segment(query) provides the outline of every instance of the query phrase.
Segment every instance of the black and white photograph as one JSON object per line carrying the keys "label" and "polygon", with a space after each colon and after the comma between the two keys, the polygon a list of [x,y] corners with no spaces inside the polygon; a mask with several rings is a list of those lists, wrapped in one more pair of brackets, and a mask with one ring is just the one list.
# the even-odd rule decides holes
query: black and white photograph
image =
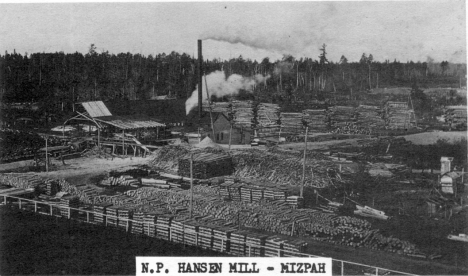
{"label": "black and white photograph", "polygon": [[0,1],[0,275],[232,275],[241,274],[266,276],[295,274],[326,275],[468,275],[467,39],[466,6],[465,0],[419,1],[106,1],[100,2]]}

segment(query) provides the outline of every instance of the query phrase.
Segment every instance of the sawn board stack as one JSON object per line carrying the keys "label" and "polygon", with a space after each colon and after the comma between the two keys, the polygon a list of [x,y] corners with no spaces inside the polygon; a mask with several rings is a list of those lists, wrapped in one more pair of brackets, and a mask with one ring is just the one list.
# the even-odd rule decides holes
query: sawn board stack
{"label": "sawn board stack", "polygon": [[144,214],[143,225],[143,232],[150,237],[156,237],[156,229],[157,215],[155,214],[150,213],[146,213]]}
{"label": "sawn board stack", "polygon": [[61,198],[59,204],[60,207],[64,207],[66,208],[60,208],[60,212],[61,216],[66,217],[73,217],[77,214],[77,210],[71,210],[66,207],[78,208],[79,206],[79,198],[75,196],[65,196]]}
{"label": "sawn board stack", "polygon": [[230,247],[230,253],[237,256],[245,256],[246,238],[247,232],[242,230],[237,230],[239,231],[232,232],[231,235],[230,242],[231,240]]}
{"label": "sawn board stack", "polygon": [[257,257],[264,256],[265,252],[265,247],[264,249],[266,239],[268,235],[261,234],[250,232],[249,232],[246,237],[247,248],[246,249],[246,254],[250,257]]}
{"label": "sawn board stack", "polygon": [[109,207],[113,205],[109,203],[99,203],[93,205],[94,215],[94,222],[100,224],[105,224],[105,221],[106,209]]}

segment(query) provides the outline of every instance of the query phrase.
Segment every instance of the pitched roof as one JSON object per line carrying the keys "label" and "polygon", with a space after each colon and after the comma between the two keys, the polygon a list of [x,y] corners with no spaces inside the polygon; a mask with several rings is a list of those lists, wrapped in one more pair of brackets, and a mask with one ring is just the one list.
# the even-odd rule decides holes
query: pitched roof
{"label": "pitched roof", "polygon": [[102,101],[95,101],[91,102],[83,102],[82,104],[85,109],[89,115],[93,118],[107,116],[112,116],[112,115],[109,110],[106,106]]}

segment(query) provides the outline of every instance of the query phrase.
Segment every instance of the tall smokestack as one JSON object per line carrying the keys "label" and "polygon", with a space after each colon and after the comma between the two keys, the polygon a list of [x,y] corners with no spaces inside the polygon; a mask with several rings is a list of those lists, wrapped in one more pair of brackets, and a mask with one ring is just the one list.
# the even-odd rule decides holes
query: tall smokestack
{"label": "tall smokestack", "polygon": [[198,102],[199,118],[203,117],[202,116],[202,91],[203,83],[202,85],[203,70],[203,66],[202,47],[202,40],[198,40]]}

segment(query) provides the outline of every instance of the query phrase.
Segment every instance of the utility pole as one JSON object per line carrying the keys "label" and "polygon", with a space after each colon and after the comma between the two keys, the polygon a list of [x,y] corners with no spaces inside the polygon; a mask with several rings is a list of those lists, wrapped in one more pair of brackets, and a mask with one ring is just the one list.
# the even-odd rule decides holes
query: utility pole
{"label": "utility pole", "polygon": [[193,153],[191,153],[190,158],[190,218],[192,218],[193,214]]}
{"label": "utility pole", "polygon": [[45,159],[46,163],[45,161],[46,165],[46,172],[50,171],[49,170],[48,165],[49,162],[48,157],[48,138],[46,135],[46,148],[45,146],[46,151],[44,152],[46,152]]}
{"label": "utility pole", "polygon": [[213,120],[212,113],[212,105],[209,94],[208,89],[207,83],[206,74],[204,75],[205,81],[206,90],[208,105],[209,103],[210,117],[212,130],[213,140],[215,139],[215,132]]}
{"label": "utility pole", "polygon": [[300,196],[302,199],[303,195],[303,192],[305,183],[305,179],[306,163],[307,144],[308,129],[308,125],[306,128],[305,136],[304,153],[303,170],[302,183],[300,191]]}

